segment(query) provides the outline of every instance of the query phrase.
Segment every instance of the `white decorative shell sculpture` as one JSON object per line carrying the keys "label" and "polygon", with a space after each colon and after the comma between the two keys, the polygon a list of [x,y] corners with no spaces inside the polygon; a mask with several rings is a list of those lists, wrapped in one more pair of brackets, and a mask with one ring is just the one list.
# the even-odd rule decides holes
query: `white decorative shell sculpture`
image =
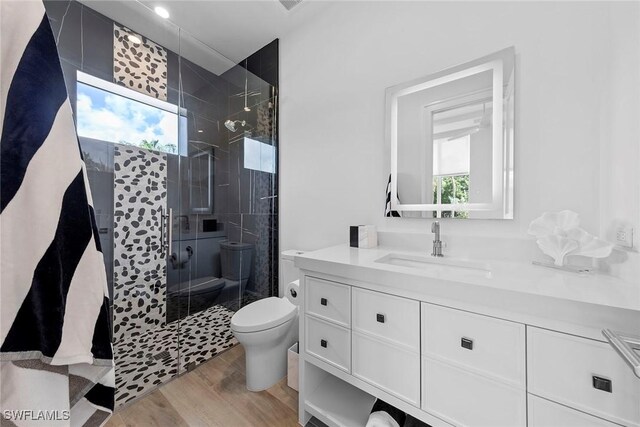
{"label": "white decorative shell sculpture", "polygon": [[555,266],[564,266],[566,255],[578,255],[596,258],[603,258],[609,256],[612,250],[612,245],[595,237],[579,227],[580,219],[578,213],[568,210],[557,212],[548,212],[531,222],[528,233],[536,237],[538,247],[547,255],[553,258]]}
{"label": "white decorative shell sculpture", "polygon": [[576,250],[579,246],[576,242],[565,237],[556,235],[547,235],[537,239],[537,246],[547,255],[551,256],[554,260],[554,264],[558,266],[563,266],[566,256]]}

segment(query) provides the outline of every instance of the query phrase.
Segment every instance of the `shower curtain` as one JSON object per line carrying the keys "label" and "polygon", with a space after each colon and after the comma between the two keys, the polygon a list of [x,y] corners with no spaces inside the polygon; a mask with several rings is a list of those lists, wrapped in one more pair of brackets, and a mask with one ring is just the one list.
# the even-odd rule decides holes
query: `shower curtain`
{"label": "shower curtain", "polygon": [[0,143],[0,400],[2,425],[73,426],[102,424],[113,410],[114,384],[114,367],[109,332],[107,281],[84,163],[82,159],[54,37],[41,1],[0,1],[0,115],[2,132]]}

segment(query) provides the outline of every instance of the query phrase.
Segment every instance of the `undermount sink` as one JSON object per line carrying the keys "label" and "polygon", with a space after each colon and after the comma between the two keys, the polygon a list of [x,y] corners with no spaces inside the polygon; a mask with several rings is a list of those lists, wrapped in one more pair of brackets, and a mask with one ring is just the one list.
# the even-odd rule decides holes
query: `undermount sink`
{"label": "undermount sink", "polygon": [[427,271],[440,274],[445,274],[449,273],[456,274],[472,275],[478,277],[491,277],[491,269],[489,264],[481,262],[442,257],[443,258],[407,254],[391,253],[373,261],[374,262],[391,265],[405,267]]}

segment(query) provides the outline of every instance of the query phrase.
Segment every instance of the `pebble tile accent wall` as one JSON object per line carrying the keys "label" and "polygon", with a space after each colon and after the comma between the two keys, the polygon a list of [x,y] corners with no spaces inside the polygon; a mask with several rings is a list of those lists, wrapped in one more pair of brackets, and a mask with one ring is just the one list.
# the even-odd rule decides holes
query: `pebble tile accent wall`
{"label": "pebble tile accent wall", "polygon": [[[167,52],[165,48],[121,25],[114,23],[113,41],[113,74],[114,82],[161,100],[167,101]],[[136,43],[139,39],[140,43]]]}
{"label": "pebble tile accent wall", "polygon": [[162,243],[162,213],[167,203],[167,155],[131,146],[116,145],[114,152],[114,265],[113,272],[114,291],[113,296],[114,340],[117,341],[126,335],[135,335],[165,324],[166,313],[166,255]]}

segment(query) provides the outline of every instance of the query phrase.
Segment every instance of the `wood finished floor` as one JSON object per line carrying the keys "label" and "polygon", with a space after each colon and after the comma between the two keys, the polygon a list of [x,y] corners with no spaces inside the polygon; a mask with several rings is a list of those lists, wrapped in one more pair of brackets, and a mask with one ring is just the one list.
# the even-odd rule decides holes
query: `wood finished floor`
{"label": "wood finished floor", "polygon": [[243,347],[237,346],[202,364],[192,371],[161,386],[157,390],[116,412],[105,426],[109,427],[140,426],[148,427],[157,426],[212,426],[216,427],[271,426],[283,427],[298,426],[297,408],[298,396],[297,392],[287,386],[285,378],[269,389],[261,392],[251,392],[246,389],[245,380],[245,363]]}

